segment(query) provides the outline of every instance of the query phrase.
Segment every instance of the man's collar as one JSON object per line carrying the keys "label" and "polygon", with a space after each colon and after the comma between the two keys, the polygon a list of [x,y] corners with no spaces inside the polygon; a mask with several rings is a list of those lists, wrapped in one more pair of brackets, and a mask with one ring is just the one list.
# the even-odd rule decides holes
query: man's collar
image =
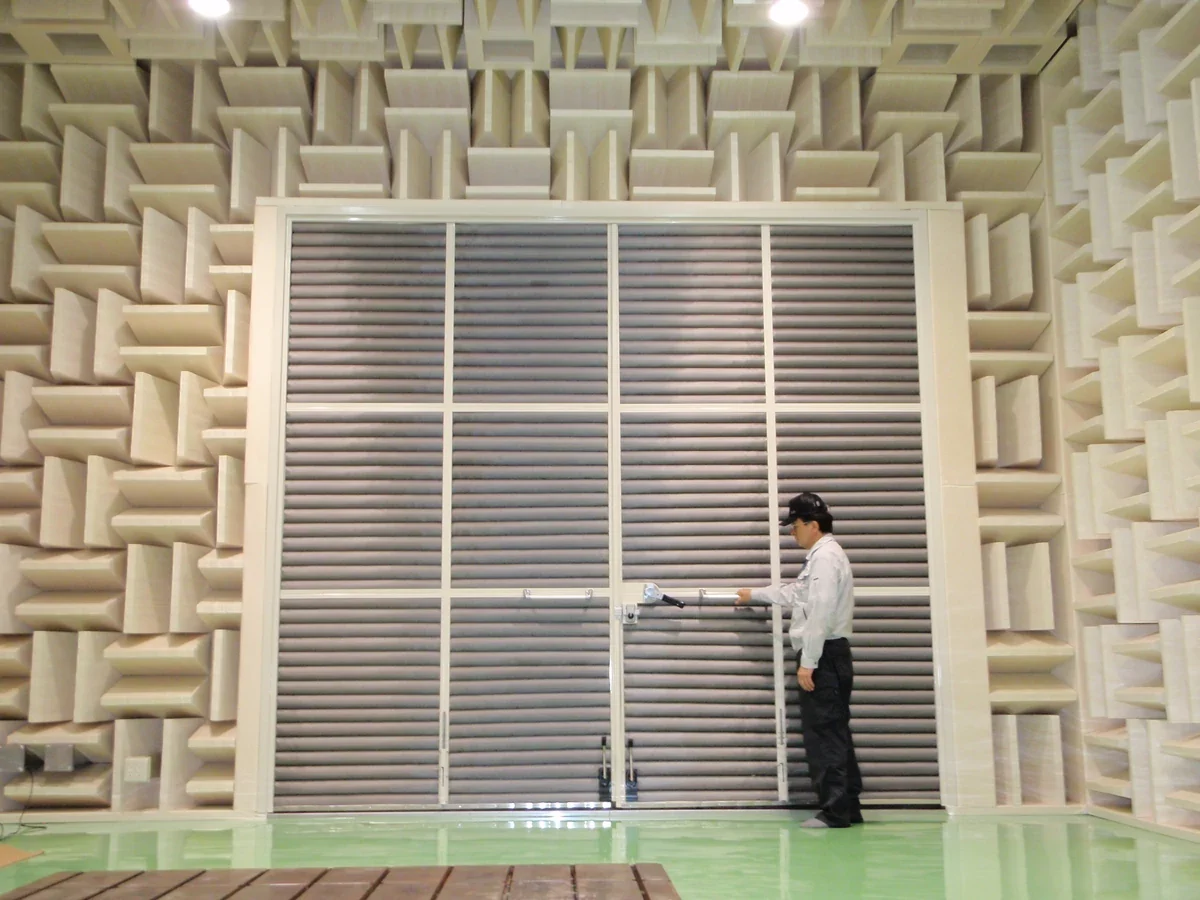
{"label": "man's collar", "polygon": [[825,544],[833,540],[833,536],[830,534],[825,534],[814,543],[812,547],[808,550],[808,554],[810,555]]}

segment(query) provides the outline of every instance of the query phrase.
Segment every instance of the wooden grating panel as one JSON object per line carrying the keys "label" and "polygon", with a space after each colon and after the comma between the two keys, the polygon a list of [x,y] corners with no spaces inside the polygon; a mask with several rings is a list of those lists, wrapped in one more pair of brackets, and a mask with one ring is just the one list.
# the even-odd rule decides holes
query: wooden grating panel
{"label": "wooden grating panel", "polygon": [[191,871],[58,873],[4,895],[0,900],[180,900],[375,900],[569,900],[680,900],[662,865],[589,864],[576,866],[564,865],[471,866],[382,868],[233,870]]}

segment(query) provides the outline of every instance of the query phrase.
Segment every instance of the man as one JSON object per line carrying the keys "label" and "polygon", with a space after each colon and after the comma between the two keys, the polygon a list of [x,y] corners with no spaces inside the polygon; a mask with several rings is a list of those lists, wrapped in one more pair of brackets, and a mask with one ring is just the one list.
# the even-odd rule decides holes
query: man
{"label": "man", "polygon": [[797,543],[809,553],[795,584],[738,590],[738,605],[761,601],[791,609],[790,639],[798,659],[797,679],[800,687],[801,724],[810,776],[819,799],[820,813],[802,824],[807,828],[839,828],[863,822],[859,802],[862,784],[850,729],[850,701],[853,684],[853,664],[848,639],[852,632],[854,601],[852,572],[845,552],[832,536],[834,519],[826,504],[817,494],[806,492],[793,497],[780,525],[790,529]]}

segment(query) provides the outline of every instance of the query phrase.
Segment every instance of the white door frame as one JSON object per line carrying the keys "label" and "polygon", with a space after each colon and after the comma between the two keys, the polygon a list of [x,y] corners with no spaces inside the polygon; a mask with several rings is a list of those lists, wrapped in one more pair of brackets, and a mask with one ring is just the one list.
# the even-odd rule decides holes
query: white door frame
{"label": "white door frame", "polygon": [[[264,815],[273,812],[274,756],[279,622],[284,398],[291,224],[302,221],[388,221],[431,224],[475,222],[690,223],[757,225],[911,225],[913,229],[923,447],[941,799],[948,811],[989,808],[996,806],[973,444],[967,424],[972,416],[963,215],[960,204],[882,203],[844,204],[424,201],[285,200],[261,200],[256,210],[251,319],[251,365],[246,438],[246,533],[234,807],[241,814]],[[620,624],[614,620],[612,640],[614,771],[623,760],[619,636]],[[619,532],[610,537],[611,595],[614,607],[620,603]],[[777,707],[782,712],[782,653],[776,652]],[[779,749],[781,791],[786,789],[786,753]],[[772,552],[772,574],[780,578],[778,545]],[[619,522],[619,485],[609,496]],[[444,767],[447,751],[444,721],[439,752]],[[770,316],[770,281],[764,283],[765,313]],[[767,340],[768,378],[773,379],[773,355]],[[778,610],[773,621],[777,637],[782,631]],[[610,367],[620,361],[610,345]],[[615,290],[616,276],[610,267],[610,292]],[[610,452],[619,436],[610,428]],[[427,413],[447,407],[425,404]],[[453,362],[448,338],[446,366]],[[439,777],[445,799],[445,768]],[[443,652],[449,636],[443,624]],[[451,594],[443,589],[443,607]]]}

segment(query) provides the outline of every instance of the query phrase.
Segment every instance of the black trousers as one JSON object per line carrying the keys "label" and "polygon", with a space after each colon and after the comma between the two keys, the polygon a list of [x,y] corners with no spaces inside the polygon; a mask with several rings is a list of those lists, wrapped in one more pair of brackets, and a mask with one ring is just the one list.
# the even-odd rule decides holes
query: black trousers
{"label": "black trousers", "polygon": [[854,677],[852,657],[848,640],[840,637],[826,642],[818,667],[813,674],[815,690],[811,692],[800,690],[801,725],[810,777],[818,797],[821,818],[830,826],[840,828],[862,820],[858,799],[863,787],[850,728],[850,704]]}

